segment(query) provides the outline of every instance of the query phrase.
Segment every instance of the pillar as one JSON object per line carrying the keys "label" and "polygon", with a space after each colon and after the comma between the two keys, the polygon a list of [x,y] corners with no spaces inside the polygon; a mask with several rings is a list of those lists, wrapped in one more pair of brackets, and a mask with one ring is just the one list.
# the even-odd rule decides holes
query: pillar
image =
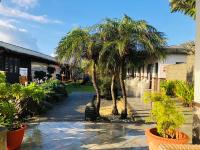
{"label": "pillar", "polygon": [[194,74],[195,78],[194,83],[194,101],[195,105],[194,107],[193,124],[193,132],[192,130],[193,135],[192,140],[193,144],[200,144],[200,0],[196,0],[196,35],[195,52],[195,59]]}
{"label": "pillar", "polygon": [[156,86],[157,83],[157,77],[156,68],[156,64],[153,64],[152,67],[152,91],[157,91],[157,87],[156,89],[157,85]]}
{"label": "pillar", "polygon": [[2,150],[6,150],[7,148],[6,149],[7,145],[7,129],[3,127],[0,127],[0,149]]}
{"label": "pillar", "polygon": [[144,65],[144,77],[146,80],[148,76],[147,69],[147,65]]}

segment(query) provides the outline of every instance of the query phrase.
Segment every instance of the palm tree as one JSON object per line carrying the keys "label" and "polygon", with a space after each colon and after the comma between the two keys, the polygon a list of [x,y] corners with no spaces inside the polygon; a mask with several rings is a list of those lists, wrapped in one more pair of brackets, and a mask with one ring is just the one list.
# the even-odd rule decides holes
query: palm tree
{"label": "palm tree", "polygon": [[196,0],[170,0],[171,11],[174,12],[183,12],[183,13],[192,17],[195,19],[196,15],[196,8],[195,10],[196,6]]}
{"label": "palm tree", "polygon": [[75,29],[70,32],[60,41],[56,51],[57,57],[59,60],[63,61],[67,61],[71,59],[75,62],[81,62],[82,59],[85,58],[90,61],[91,61],[92,65],[92,79],[93,85],[96,91],[97,99],[97,107],[96,112],[97,110],[97,115],[99,115],[100,103],[100,91],[97,82],[97,74],[96,69],[98,62],[98,54],[101,49],[101,42],[99,37],[97,33],[93,34],[89,34],[91,33],[87,30],[82,29],[78,28],[79,29]]}
{"label": "palm tree", "polygon": [[[127,118],[127,97],[125,87],[124,78],[125,80],[126,65],[132,62],[134,63],[133,57],[134,59],[138,51],[147,51],[149,54],[158,56],[162,54],[161,52],[161,48],[165,45],[165,40],[163,37],[163,33],[159,32],[153,27],[149,25],[144,21],[135,21],[133,20],[129,17],[125,15],[122,20],[113,20],[107,19],[100,27],[100,31],[104,41],[104,47],[101,53],[106,53],[106,49],[110,51],[112,49],[106,48],[109,47],[113,47],[109,57],[107,56],[110,59],[106,61],[108,62],[112,59],[116,59],[115,62],[116,62],[118,67],[119,67],[119,78],[124,104],[124,109],[121,114],[121,118]],[[114,58],[112,57],[115,56]]]}
{"label": "palm tree", "polygon": [[104,45],[101,52],[100,53],[100,57],[99,61],[101,68],[101,69],[106,75],[111,76],[111,83],[110,87],[113,104],[112,111],[113,116],[114,115],[118,115],[119,113],[117,108],[117,104],[116,91],[116,80],[118,76],[119,70],[118,61],[117,63],[118,56],[115,52],[115,47],[114,47],[111,45]]}

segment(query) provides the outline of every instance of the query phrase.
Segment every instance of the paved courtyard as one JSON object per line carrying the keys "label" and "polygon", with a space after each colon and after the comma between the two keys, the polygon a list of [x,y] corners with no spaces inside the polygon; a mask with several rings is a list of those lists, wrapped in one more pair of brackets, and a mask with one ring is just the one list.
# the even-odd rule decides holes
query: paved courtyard
{"label": "paved courtyard", "polygon": [[[92,98],[94,94],[90,93],[74,92],[67,98],[57,105],[51,110],[46,114],[41,117],[36,118],[35,122],[30,124],[26,132],[23,144],[20,150],[80,150],[84,149],[89,150],[143,150],[148,150],[144,131],[147,128],[154,126],[142,123],[138,124],[132,123],[93,123],[84,121],[84,112],[85,106]],[[150,105],[146,105],[138,98],[128,98],[129,105],[133,108],[136,120],[144,120],[149,115]],[[186,122],[182,129],[184,131],[191,137],[192,121],[192,111],[188,108],[183,110],[186,117]]]}
{"label": "paved courtyard", "polygon": [[24,139],[24,142],[20,150],[79,150],[83,149],[94,150],[128,150],[132,149],[139,150],[146,150],[147,148],[146,139],[144,133],[144,129],[150,126],[147,125],[131,124],[123,124],[117,123],[113,124],[107,123],[99,123],[77,122],[44,122],[36,124],[31,124],[29,129],[27,130],[26,135]]}

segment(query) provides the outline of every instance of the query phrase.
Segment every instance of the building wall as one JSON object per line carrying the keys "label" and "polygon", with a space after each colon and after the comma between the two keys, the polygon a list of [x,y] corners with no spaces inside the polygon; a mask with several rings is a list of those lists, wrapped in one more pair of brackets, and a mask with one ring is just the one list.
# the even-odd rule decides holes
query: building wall
{"label": "building wall", "polygon": [[181,80],[186,81],[187,77],[187,64],[177,64],[173,65],[168,65],[166,68],[166,80]]}
{"label": "building wall", "polygon": [[180,63],[180,62],[185,63],[186,63],[186,61],[187,55],[185,54],[168,54],[164,60],[160,60],[158,63],[158,78],[162,78],[160,79],[166,78],[166,66],[173,64]]}
{"label": "building wall", "polygon": [[170,65],[166,66],[166,79],[169,80],[181,80],[189,82],[193,82],[194,78],[194,70],[193,72],[194,66],[194,55],[188,55],[186,61],[186,63],[182,64],[178,64]]}

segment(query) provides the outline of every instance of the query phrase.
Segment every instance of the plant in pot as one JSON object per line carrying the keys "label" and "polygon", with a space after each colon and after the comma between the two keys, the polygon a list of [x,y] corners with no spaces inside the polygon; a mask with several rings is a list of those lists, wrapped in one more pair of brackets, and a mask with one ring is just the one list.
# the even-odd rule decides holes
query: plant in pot
{"label": "plant in pot", "polygon": [[18,118],[16,114],[18,114],[15,112],[17,112],[14,104],[10,101],[0,101],[0,124],[4,126],[8,129],[7,136],[7,150],[14,150],[20,147],[21,144],[23,139],[24,134],[26,127],[27,126],[22,123],[23,121]]}
{"label": "plant in pot", "polygon": [[145,103],[152,102],[152,107],[151,114],[148,121],[152,121],[156,123],[156,128],[147,129],[145,133],[147,137],[147,141],[149,145],[149,149],[152,150],[158,150],[160,144],[184,144],[188,143],[189,139],[189,137],[184,133],[177,130],[179,129],[184,122],[184,115],[178,110],[176,106],[176,102],[165,94],[163,93],[151,93],[149,92],[144,94],[144,99]]}

